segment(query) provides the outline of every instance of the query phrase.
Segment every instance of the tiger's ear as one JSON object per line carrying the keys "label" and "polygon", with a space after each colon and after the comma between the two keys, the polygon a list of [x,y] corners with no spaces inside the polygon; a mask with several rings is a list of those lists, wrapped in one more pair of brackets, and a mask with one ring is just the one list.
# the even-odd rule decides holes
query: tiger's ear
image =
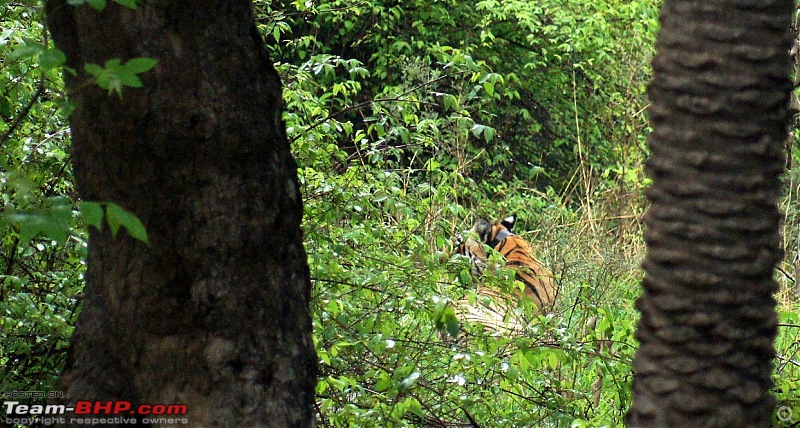
{"label": "tiger's ear", "polygon": [[507,217],[501,221],[501,224],[506,227],[511,232],[516,222],[517,218],[516,214],[512,214],[511,216]]}

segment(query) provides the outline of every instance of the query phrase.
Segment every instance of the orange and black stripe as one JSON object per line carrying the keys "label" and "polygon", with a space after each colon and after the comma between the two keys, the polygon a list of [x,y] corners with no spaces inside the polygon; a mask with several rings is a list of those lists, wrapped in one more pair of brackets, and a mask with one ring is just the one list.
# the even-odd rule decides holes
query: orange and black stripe
{"label": "orange and black stripe", "polygon": [[[516,279],[525,284],[524,295],[530,298],[541,310],[546,311],[550,310],[556,297],[557,286],[551,271],[535,258],[530,244],[520,237],[513,234],[512,229],[516,221],[516,215],[505,218],[502,222],[495,224],[486,219],[481,219],[476,222],[472,230],[482,242],[492,247],[506,259],[506,264],[516,270]],[[468,237],[465,241],[459,242],[456,248],[456,252],[469,257],[473,265],[473,274],[481,275],[486,265],[487,256],[482,244]]]}

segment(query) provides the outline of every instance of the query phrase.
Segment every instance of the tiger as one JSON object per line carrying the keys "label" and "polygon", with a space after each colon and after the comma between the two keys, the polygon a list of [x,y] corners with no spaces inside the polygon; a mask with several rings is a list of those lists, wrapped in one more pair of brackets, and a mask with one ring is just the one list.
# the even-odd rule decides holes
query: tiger
{"label": "tiger", "polygon": [[552,309],[556,296],[557,286],[552,272],[534,257],[531,245],[512,231],[518,217],[514,214],[495,224],[485,218],[479,219],[470,231],[472,235],[478,237],[477,241],[471,237],[464,238],[463,235],[457,235],[455,244],[454,253],[467,257],[471,264],[471,274],[477,278],[481,276],[486,269],[488,257],[484,244],[492,248],[505,258],[506,265],[515,269],[515,278],[524,284],[524,290],[518,297],[524,296],[532,300],[540,312],[548,312]]}

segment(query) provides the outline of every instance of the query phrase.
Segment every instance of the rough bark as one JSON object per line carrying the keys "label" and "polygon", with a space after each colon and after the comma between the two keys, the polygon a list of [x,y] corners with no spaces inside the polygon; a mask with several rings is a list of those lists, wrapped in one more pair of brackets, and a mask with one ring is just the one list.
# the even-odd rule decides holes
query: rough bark
{"label": "rough bark", "polygon": [[[110,3],[101,14],[87,6],[71,7],[63,0],[46,1],[49,29],[77,76],[67,75],[68,96],[77,105],[70,118],[75,178],[82,200],[114,202],[136,214],[144,223],[150,235],[150,247],[121,233],[114,239],[108,230],[91,230],[84,300],[61,385],[72,404],[77,400],[129,400],[135,404],[187,404],[189,426],[313,426],[313,397],[316,378],[316,358],[311,337],[309,274],[300,229],[302,210],[296,171],[281,118],[281,86],[254,25],[250,1],[146,1],[135,11]],[[83,65],[119,57],[123,62],[139,56],[157,59],[156,68],[142,75],[145,88],[124,90],[122,100],[89,82]]]}
{"label": "rough bark", "polygon": [[775,399],[769,394],[777,321],[772,294],[778,288],[772,274],[775,263],[781,259],[778,202],[784,160],[782,153],[788,119],[790,24],[793,0],[763,1],[733,0],[697,1],[665,0],[661,13],[662,26],[653,63],[654,76],[650,88],[652,133],[649,140],[652,153],[646,170],[654,182],[647,195],[652,204],[647,216],[644,294],[636,303],[642,317],[635,335],[641,344],[634,359],[633,403],[626,420],[631,426],[712,426],[719,427],[768,426]]}

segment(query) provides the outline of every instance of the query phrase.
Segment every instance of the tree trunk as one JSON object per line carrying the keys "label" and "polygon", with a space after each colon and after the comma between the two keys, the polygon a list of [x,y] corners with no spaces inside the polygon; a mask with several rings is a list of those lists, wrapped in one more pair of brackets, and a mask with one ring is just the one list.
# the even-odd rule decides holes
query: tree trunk
{"label": "tree trunk", "polygon": [[777,319],[772,293],[777,289],[772,270],[781,257],[777,202],[781,191],[779,178],[784,166],[782,151],[788,119],[790,25],[794,1],[701,1],[665,0],[661,13],[662,26],[653,63],[654,78],[650,87],[652,132],[650,143],[652,154],[646,170],[654,182],[647,195],[652,204],[647,214],[644,295],[636,302],[642,316],[636,334],[640,344],[634,360],[633,402],[626,421],[633,426],[714,426],[718,427],[769,426],[775,399],[769,394]]}
{"label": "tree trunk", "polygon": [[[249,1],[145,2],[134,11],[110,2],[102,14],[87,6],[72,7],[64,0],[47,0],[48,25],[57,46],[67,54],[68,64],[78,75],[67,74],[67,90],[76,107],[71,117],[74,171],[81,200],[113,201],[141,218],[149,233],[149,247],[121,232],[114,239],[108,229],[90,231],[84,303],[60,385],[72,404],[79,400],[126,400],[138,404],[187,404],[189,426],[314,426],[313,405],[316,376],[316,358],[311,336],[309,273],[300,228],[302,209],[295,163],[291,155],[282,120],[281,85],[256,30]],[[155,69],[143,74],[144,88],[124,90],[121,99],[90,82],[83,66],[118,58],[124,62],[137,56],[157,59]]]}

